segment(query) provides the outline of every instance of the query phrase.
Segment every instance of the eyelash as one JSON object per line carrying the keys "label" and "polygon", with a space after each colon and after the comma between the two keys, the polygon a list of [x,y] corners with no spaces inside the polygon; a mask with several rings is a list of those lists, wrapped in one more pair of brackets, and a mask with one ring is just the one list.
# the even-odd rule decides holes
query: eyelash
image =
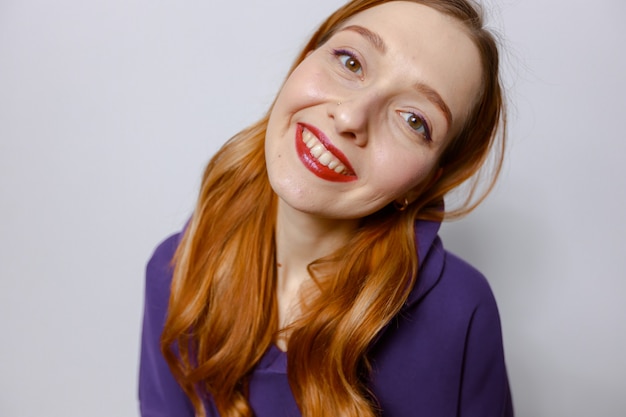
{"label": "eyelash", "polygon": [[[343,67],[349,71],[354,73],[358,75],[362,75],[363,70],[363,66],[355,54],[349,51],[345,50],[338,49],[333,51],[333,55],[337,57],[340,61]],[[358,65],[358,69],[354,72],[347,64],[348,61],[353,61]],[[347,57],[346,61],[343,60],[342,57]]]}

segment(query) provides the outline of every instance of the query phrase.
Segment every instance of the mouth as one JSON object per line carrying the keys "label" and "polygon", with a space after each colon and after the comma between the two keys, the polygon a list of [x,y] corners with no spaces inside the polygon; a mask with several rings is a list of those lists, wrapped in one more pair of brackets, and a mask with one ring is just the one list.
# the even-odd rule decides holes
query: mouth
{"label": "mouth", "polygon": [[296,132],[296,147],[299,158],[308,169],[320,178],[330,181],[342,182],[356,181],[357,177],[345,156],[341,151],[333,146],[323,132],[312,126],[304,124],[298,124]]}

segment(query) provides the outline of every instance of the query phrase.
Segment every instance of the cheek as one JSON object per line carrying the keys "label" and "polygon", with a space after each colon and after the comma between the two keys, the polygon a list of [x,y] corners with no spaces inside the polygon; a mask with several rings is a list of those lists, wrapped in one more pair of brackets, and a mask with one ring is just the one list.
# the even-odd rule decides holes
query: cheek
{"label": "cheek", "polygon": [[297,67],[287,79],[278,97],[277,102],[282,108],[304,107],[318,103],[328,96],[330,91],[332,90],[331,79],[313,63],[305,61]]}
{"label": "cheek", "polygon": [[389,155],[376,164],[381,167],[379,171],[381,175],[377,175],[379,187],[383,189],[387,189],[394,197],[399,197],[420,186],[429,176],[435,165],[435,158],[430,155],[425,155],[413,152],[395,152],[393,156]]}

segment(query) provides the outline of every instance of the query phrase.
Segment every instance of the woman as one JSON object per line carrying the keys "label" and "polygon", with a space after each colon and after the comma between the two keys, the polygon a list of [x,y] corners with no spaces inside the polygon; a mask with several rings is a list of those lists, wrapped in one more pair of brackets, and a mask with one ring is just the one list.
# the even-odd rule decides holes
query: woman
{"label": "woman", "polygon": [[158,247],[148,266],[140,377],[140,399],[143,416],[361,416],[512,416],[497,308],[487,282],[475,269],[444,250],[436,232],[442,219],[470,211],[480,199],[470,195],[462,206],[446,213],[442,201],[448,192],[476,176],[491,150],[495,151],[497,164],[487,188],[493,184],[502,159],[504,118],[496,46],[474,8],[465,0],[428,0],[408,1],[354,0],[330,16],[302,51],[266,118],[232,138],[213,158],[206,169],[196,210],[183,233],[169,238]]}

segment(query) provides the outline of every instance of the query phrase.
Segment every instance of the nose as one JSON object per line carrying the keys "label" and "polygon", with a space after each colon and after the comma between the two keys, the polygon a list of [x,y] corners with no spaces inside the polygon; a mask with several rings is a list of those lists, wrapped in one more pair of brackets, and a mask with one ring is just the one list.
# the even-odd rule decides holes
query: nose
{"label": "nose", "polygon": [[362,98],[346,98],[346,99],[329,104],[329,116],[333,119],[336,132],[340,135],[351,140],[355,141],[357,145],[364,146],[368,140],[368,128],[369,118],[368,114],[369,100]]}

